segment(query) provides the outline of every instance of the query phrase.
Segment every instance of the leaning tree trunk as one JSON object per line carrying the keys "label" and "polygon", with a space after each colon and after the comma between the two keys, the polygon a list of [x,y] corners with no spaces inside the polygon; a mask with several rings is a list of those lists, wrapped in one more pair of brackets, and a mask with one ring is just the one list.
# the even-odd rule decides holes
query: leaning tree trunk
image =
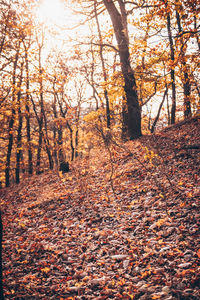
{"label": "leaning tree trunk", "polygon": [[161,110],[164,103],[164,101],[168,91],[168,87],[167,85],[164,93],[163,98],[161,102],[157,113],[156,118],[155,118],[151,128],[151,133],[154,133],[155,128],[160,116]]}
{"label": "leaning tree trunk", "polygon": [[126,99],[128,119],[128,135],[130,139],[138,138],[141,134],[141,113],[138,100],[137,89],[134,73],[131,67],[130,60],[130,55],[128,45],[128,41],[126,37],[125,30],[123,23],[122,18],[113,1],[111,0],[102,0],[111,18],[118,46],[122,73],[124,78],[124,88]]}

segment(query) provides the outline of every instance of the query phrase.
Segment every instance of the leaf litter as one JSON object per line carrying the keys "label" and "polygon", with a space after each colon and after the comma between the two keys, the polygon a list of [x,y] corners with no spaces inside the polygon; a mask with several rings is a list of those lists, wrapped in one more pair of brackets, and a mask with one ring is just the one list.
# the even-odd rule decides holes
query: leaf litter
{"label": "leaf litter", "polygon": [[[200,218],[199,201],[199,148],[192,147],[199,138],[199,118],[194,118],[189,121],[170,127],[154,136],[144,136],[136,141],[128,142],[124,145],[114,144],[110,146],[112,162],[106,150],[100,149],[93,150],[89,159],[81,159],[73,163],[71,173],[61,178],[55,173],[51,172],[25,179],[21,184],[1,190],[1,201],[3,216],[4,235],[3,240],[3,276],[5,299],[167,299],[200,299],[200,253],[199,222]],[[111,175],[111,164],[114,171]]]}

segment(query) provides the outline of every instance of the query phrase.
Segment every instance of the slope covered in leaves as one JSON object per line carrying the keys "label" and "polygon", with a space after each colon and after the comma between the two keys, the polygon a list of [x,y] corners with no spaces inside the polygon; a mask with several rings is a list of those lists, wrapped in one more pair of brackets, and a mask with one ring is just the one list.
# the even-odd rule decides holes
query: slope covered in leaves
{"label": "slope covered in leaves", "polygon": [[73,164],[71,172],[63,178],[52,172],[26,179],[19,185],[1,191],[4,230],[3,259],[4,290],[6,299],[144,299],[200,299],[200,270],[199,266],[200,254],[199,222],[200,218],[199,202],[199,146],[198,142],[200,133],[199,117],[171,127],[155,136],[145,136],[135,141],[120,145],[114,142],[101,149],[94,149],[89,158],[80,160]]}

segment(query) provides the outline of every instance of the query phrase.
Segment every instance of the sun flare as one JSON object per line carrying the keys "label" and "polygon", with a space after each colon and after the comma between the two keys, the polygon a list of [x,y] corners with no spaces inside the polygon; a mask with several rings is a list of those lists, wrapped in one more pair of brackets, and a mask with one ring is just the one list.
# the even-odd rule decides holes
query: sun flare
{"label": "sun flare", "polygon": [[67,20],[69,17],[69,12],[68,14],[64,5],[61,1],[62,0],[42,0],[37,10],[37,18],[39,21],[40,22],[45,24],[48,26],[55,26],[53,25],[61,26],[65,25],[70,22]]}

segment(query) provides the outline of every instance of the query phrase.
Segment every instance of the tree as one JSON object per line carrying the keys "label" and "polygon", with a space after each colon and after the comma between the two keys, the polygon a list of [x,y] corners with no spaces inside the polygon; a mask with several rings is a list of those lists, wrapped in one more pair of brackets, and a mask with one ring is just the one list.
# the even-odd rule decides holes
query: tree
{"label": "tree", "polygon": [[18,122],[17,136],[16,159],[16,170],[15,168],[16,183],[19,183],[20,181],[20,161],[22,157],[22,130],[23,120],[22,111],[21,106],[22,108],[21,94],[21,90],[23,75],[23,71],[24,63],[22,60],[20,69],[20,75],[19,80],[17,86],[17,104]]}
{"label": "tree", "polygon": [[[105,84],[107,80],[107,76],[105,64],[103,54],[103,41],[100,26],[98,18],[96,3],[96,1],[94,1],[94,10],[97,27],[98,34],[99,38],[99,42],[100,46],[99,53],[101,61],[103,77]],[[104,95],[106,102],[106,112],[107,128],[110,128],[111,124],[110,107],[108,95],[108,92],[106,87],[104,84]]]}
{"label": "tree", "polygon": [[168,1],[165,1],[163,0],[163,2],[165,6],[167,22],[167,29],[169,41],[170,49],[170,55],[171,63],[170,61],[171,67],[171,71],[170,69],[171,77],[172,95],[172,101],[171,118],[171,124],[173,124],[175,123],[176,113],[176,94],[175,75],[175,52],[173,38],[171,24],[171,17],[170,13],[171,9]]}
{"label": "tree", "polygon": [[45,147],[47,154],[49,162],[49,168],[53,170],[53,161],[51,152],[49,139],[48,134],[47,121],[45,109],[44,92],[44,69],[42,65],[42,50],[44,46],[44,33],[42,28],[40,35],[41,33],[41,41],[40,41],[38,36],[37,35],[38,56],[38,72],[39,94],[39,114],[38,112],[35,103],[32,97],[32,103],[34,107],[34,110],[38,124],[38,139],[37,152],[36,171],[37,175],[41,172],[40,168],[41,162],[41,154],[43,141],[44,141]]}
{"label": "tree", "polygon": [[124,88],[126,100],[127,108],[127,115],[128,119],[127,121],[128,131],[128,135],[130,139],[134,139],[140,137],[142,133],[141,132],[141,113],[139,105],[137,90],[136,82],[134,73],[130,63],[130,56],[127,37],[126,34],[126,30],[123,24],[122,16],[116,6],[112,0],[102,0],[110,16],[113,26],[117,42],[119,53],[121,68],[124,80]]}
{"label": "tree", "polygon": [[13,64],[12,79],[12,83],[13,87],[12,90],[12,111],[9,122],[8,129],[8,137],[9,135],[8,142],[7,150],[6,163],[5,173],[6,183],[7,188],[10,184],[10,166],[11,156],[12,152],[14,135],[13,128],[15,120],[16,114],[16,108],[15,108],[17,96],[16,76],[17,67],[19,56],[21,41],[18,41],[17,48]]}
{"label": "tree", "polygon": [[31,45],[31,41],[30,39],[26,42],[24,39],[23,42],[24,47],[25,67],[26,76],[25,79],[26,90],[25,103],[25,107],[26,127],[26,132],[28,148],[28,172],[30,175],[33,174],[33,158],[31,140],[31,133],[30,114],[30,86],[29,67],[29,50]]}
{"label": "tree", "polygon": [[180,41],[181,45],[180,46],[180,61],[182,68],[183,75],[183,79],[184,99],[184,114],[185,118],[191,116],[191,102],[190,102],[191,86],[188,71],[188,66],[187,66],[185,54],[186,50],[186,43],[184,40],[182,35],[180,34],[184,31],[183,30],[181,23],[181,19],[180,14],[178,10],[178,7],[176,7],[176,17],[178,29],[178,32],[180,36]]}

